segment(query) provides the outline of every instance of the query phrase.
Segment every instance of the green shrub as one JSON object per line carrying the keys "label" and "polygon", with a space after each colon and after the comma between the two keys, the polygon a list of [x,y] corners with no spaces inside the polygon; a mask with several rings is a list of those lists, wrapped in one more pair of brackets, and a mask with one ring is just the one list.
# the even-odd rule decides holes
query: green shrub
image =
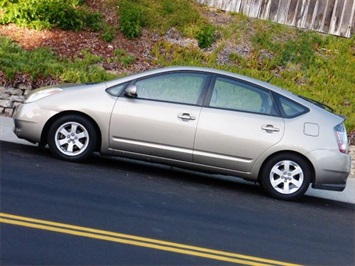
{"label": "green shrub", "polygon": [[285,66],[290,63],[293,64],[301,64],[302,68],[306,69],[312,64],[316,63],[317,53],[317,47],[321,47],[324,43],[324,41],[319,34],[311,32],[307,32],[299,30],[295,30],[296,34],[290,38],[285,38],[284,40],[277,38],[280,34],[274,31],[269,29],[270,30],[260,31],[256,32],[252,39],[253,44],[258,50],[265,49],[276,55],[272,60],[271,65],[275,67]]}
{"label": "green shrub", "polygon": [[[79,11],[84,13],[82,13],[82,17],[81,19],[85,22],[84,27],[88,28],[95,32],[100,30],[104,28],[103,16],[101,13],[97,12],[92,12],[87,9],[82,9]],[[80,15],[79,18],[80,20]]]}
{"label": "green shrub", "polygon": [[136,61],[136,58],[130,54],[126,51],[122,49],[116,49],[114,52],[115,58],[114,56],[114,61],[122,64],[122,66],[126,67],[132,64]]}
{"label": "green shrub", "polygon": [[27,0],[17,1],[13,0],[3,2],[1,6],[2,10],[0,18],[0,23],[3,24],[14,23],[21,26],[25,26],[39,30],[47,28],[59,27],[60,29],[77,31],[85,28],[89,28],[96,31],[100,29],[100,25],[102,18],[101,13],[89,11],[89,9],[81,5],[84,1],[76,0]]}
{"label": "green shrub", "polygon": [[14,78],[17,73],[23,73],[30,74],[31,78],[34,79],[41,75],[45,76],[54,75],[57,73],[56,69],[60,69],[60,64],[57,60],[53,52],[46,48],[42,48],[31,51],[33,52],[28,52],[22,49],[20,46],[6,38],[0,36],[0,70],[4,72],[5,76],[10,80]]}
{"label": "green shrub", "polygon": [[50,76],[66,82],[75,82],[79,83],[86,82],[98,82],[106,80],[113,79],[115,75],[108,73],[101,65],[103,58],[95,55],[86,50],[81,51],[82,58],[77,57],[73,60],[64,58],[60,59],[48,48],[41,48],[30,51],[26,51],[14,42],[6,38],[0,36],[0,69],[11,84],[17,73],[29,74],[32,81],[34,81],[38,78],[45,78]]}
{"label": "green shrub", "polygon": [[205,48],[211,47],[211,46],[215,39],[215,30],[214,26],[211,25],[207,25],[203,27],[202,28],[196,35],[196,37],[198,41],[198,45],[199,47],[204,49]]}
{"label": "green shrub", "polygon": [[[181,32],[185,34],[189,33],[191,27],[197,27],[204,21],[201,17],[194,1],[188,0],[141,0],[137,1],[127,0],[118,0],[121,29],[123,33],[127,32],[127,36],[139,36],[140,34],[141,28],[146,27],[152,30],[164,33],[174,26],[176,28]],[[194,35],[189,36],[193,37]]]}
{"label": "green shrub", "polygon": [[107,42],[111,42],[114,39],[115,35],[115,31],[114,27],[109,26],[105,25],[103,31],[101,35],[101,38]]}
{"label": "green shrub", "polygon": [[142,11],[141,9],[132,4],[127,4],[127,3],[121,5],[119,11],[120,9],[120,16],[119,21],[120,25],[120,29],[124,36],[129,39],[133,39],[140,36],[141,34],[141,26],[142,20],[141,22]]}
{"label": "green shrub", "polygon": [[297,42],[289,39],[284,45],[281,45],[282,50],[279,57],[279,61],[281,65],[285,65],[289,62],[296,64],[302,64],[304,68],[308,68],[310,65],[315,63],[316,57],[316,48],[322,46],[324,41],[320,38],[318,34],[314,34],[310,32],[300,32],[297,38]]}

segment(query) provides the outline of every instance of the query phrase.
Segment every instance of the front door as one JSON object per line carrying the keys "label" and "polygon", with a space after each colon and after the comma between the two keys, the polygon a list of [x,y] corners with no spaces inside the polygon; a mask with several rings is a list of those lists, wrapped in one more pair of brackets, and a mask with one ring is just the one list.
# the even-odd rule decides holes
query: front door
{"label": "front door", "polygon": [[207,75],[199,73],[183,72],[163,74],[137,80],[134,85],[138,88],[136,97],[129,97],[123,96],[118,98],[112,114],[110,129],[110,147],[111,149],[152,156],[173,160],[191,161],[193,145],[198,121],[200,116],[203,90],[207,81]]}

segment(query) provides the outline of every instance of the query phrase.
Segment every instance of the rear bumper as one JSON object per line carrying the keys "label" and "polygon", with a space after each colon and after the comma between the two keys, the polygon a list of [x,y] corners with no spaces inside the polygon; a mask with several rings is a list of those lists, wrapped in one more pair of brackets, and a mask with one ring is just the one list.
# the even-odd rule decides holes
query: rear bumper
{"label": "rear bumper", "polygon": [[342,184],[312,184],[312,188],[316,189],[325,190],[335,191],[339,191],[339,192],[344,190],[346,186],[346,183]]}
{"label": "rear bumper", "polygon": [[345,189],[347,180],[351,169],[351,156],[348,154],[344,154],[335,149],[333,150],[320,150],[314,151],[309,154],[309,157],[314,167],[315,173],[315,178],[311,188],[319,189],[337,191],[342,191]]}

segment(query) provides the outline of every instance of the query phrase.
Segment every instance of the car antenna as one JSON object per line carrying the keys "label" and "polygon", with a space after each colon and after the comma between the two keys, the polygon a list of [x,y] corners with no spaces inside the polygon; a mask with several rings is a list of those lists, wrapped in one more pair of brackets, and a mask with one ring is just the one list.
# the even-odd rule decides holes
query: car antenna
{"label": "car antenna", "polygon": [[274,74],[265,82],[269,83],[270,83],[270,82],[275,76],[275,74]]}

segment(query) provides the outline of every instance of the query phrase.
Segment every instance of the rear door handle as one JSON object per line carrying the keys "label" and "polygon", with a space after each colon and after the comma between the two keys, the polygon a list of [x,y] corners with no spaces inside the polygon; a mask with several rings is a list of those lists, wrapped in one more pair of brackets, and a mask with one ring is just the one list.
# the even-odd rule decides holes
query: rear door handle
{"label": "rear door handle", "polygon": [[280,129],[273,126],[273,125],[267,124],[269,125],[264,125],[260,128],[262,128],[262,130],[264,130],[269,133],[276,132],[280,132]]}
{"label": "rear door handle", "polygon": [[196,120],[196,117],[195,116],[188,113],[180,113],[179,115],[178,113],[178,118],[182,119],[184,121],[192,120]]}

